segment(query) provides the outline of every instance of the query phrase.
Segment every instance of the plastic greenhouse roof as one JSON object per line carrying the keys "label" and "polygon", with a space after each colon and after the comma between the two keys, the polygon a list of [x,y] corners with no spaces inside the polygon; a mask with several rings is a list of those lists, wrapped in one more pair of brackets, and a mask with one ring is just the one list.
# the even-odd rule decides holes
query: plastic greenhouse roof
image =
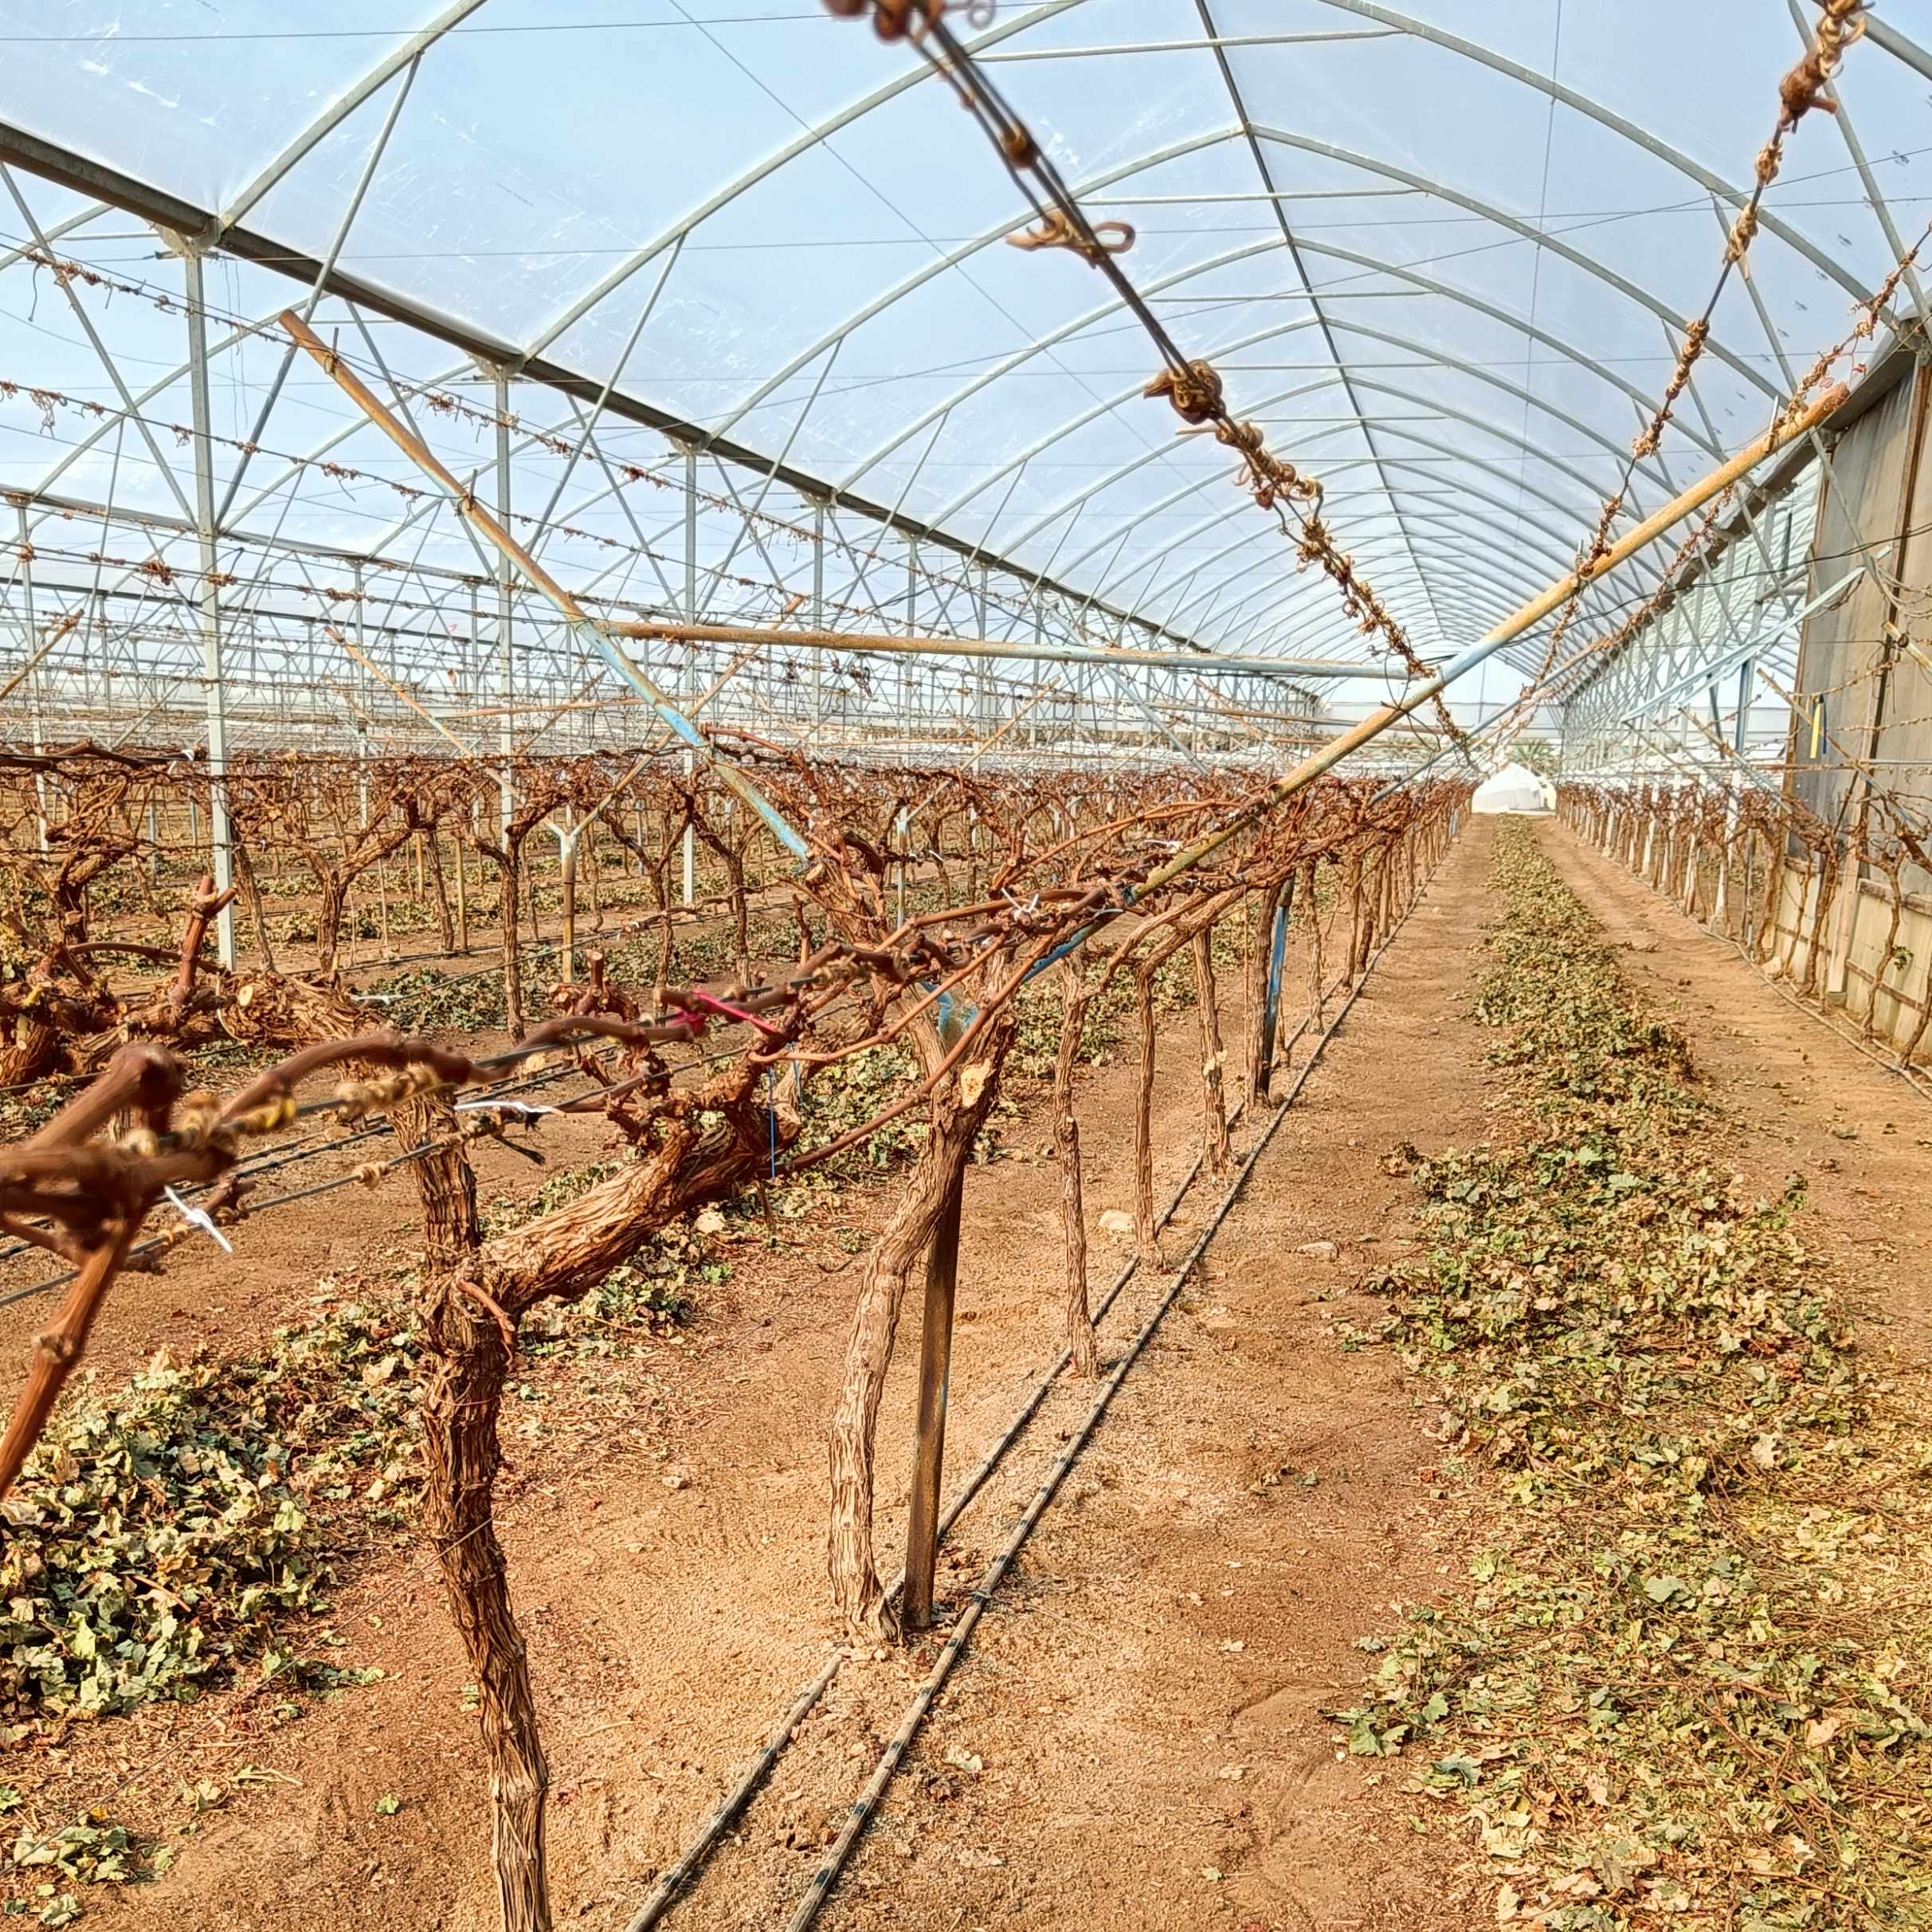
{"label": "plastic greenhouse roof", "polygon": [[[1363,652],[1334,595],[1232,487],[1226,454],[1140,395],[1155,359],[1102,280],[1073,254],[1006,245],[1030,217],[984,138],[909,49],[798,0],[341,0],[326,10],[260,0],[19,0],[0,7],[0,153],[11,165],[15,245],[77,217],[90,261],[152,259],[123,212],[172,214],[279,281],[332,262],[335,286],[457,347],[543,374],[561,371],[713,438],[1219,649]],[[1324,480],[1330,523],[1426,652],[1464,643],[1571,562],[1713,282],[1724,233],[1814,14],[1794,0],[1004,0],[990,25],[963,31],[1091,212],[1138,229],[1126,266],[1188,352],[1209,355],[1276,451]],[[1841,113],[1809,116],[1793,138],[1746,279],[1732,278],[1693,389],[1631,494],[1639,514],[1762,429],[1789,376],[1835,338],[1932,214],[1932,3],[1890,0],[1840,77]],[[23,298],[0,314],[0,374],[31,364],[45,331]],[[7,488],[45,480],[17,438],[0,446]]]}

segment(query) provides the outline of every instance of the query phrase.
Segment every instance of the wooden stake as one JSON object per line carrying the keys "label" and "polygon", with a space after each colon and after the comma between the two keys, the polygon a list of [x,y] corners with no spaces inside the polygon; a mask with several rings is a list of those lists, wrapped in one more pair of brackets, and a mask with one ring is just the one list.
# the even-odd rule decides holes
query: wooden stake
{"label": "wooden stake", "polygon": [[963,1185],[963,1168],[954,1179],[935,1227],[927,1257],[920,1352],[917,1425],[902,1616],[906,1628],[924,1628],[931,1624]]}

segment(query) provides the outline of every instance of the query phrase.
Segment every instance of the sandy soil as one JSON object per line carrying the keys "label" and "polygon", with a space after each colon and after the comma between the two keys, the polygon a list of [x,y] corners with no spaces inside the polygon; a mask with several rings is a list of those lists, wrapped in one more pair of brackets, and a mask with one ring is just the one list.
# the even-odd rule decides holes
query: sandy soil
{"label": "sandy soil", "polygon": [[[828,1926],[1219,1928],[1464,1928],[1491,1922],[1492,1886],[1465,1830],[1408,1789],[1405,1764],[1346,1758],[1321,1707],[1349,1702],[1368,1661],[1353,1646],[1463,1573],[1457,1526],[1427,1499],[1435,1415],[1381,1352],[1343,1355],[1329,1334],[1334,1299],[1408,1233],[1408,1190],[1378,1164],[1395,1142],[1464,1145],[1509,1131],[1488,1109],[1478,1033],[1460,1015],[1483,923],[1490,827],[1478,821],[1397,939],[1005,1587],[823,1918]],[[824,1431],[853,1281],[821,1227],[777,1255],[743,1243],[725,1307],[625,1380],[585,1364],[560,1368],[577,1393],[515,1438],[501,1512],[555,1774],[551,1861],[560,1922],[621,1927],[833,1644],[823,1579]],[[338,1602],[349,1660],[382,1664],[386,1679],[288,1725],[198,1707],[199,1734],[143,1783],[149,1793],[245,1762],[266,1775],[204,1820],[162,1883],[84,1901],[103,1926],[247,1929],[407,1925],[482,1932],[496,1924],[479,1747],[460,1696],[465,1671],[425,1569],[368,1575]],[[1676,1008],[1716,1091],[1750,1122],[1739,1163],[1768,1187],[1801,1163],[1815,1188],[1811,1230],[1881,1319],[1871,1346],[1926,1356],[1932,1111],[1635,882],[1548,823],[1540,834],[1648,986]],[[848,1661],[733,1837],[667,1922],[673,1926],[780,1926],[922,1675],[927,1648]],[[1056,1346],[1057,1179],[1029,1123],[1010,1136],[1020,1157],[974,1172],[968,1184],[949,1456],[962,1471],[997,1433]],[[1089,1394],[1063,1386],[954,1534],[942,1591],[956,1602],[1003,1538]],[[1083,1101],[1091,1216],[1127,1203],[1129,1078],[1116,1067],[1096,1075]],[[259,1263],[253,1303],[227,1281],[224,1342],[308,1286],[344,1231],[322,1223]],[[888,1568],[902,1537],[918,1310],[912,1308],[882,1420],[881,1540]],[[1168,1037],[1157,1104],[1162,1173],[1185,1166],[1197,1127],[1191,1016]],[[135,1719],[75,1742],[76,1773],[147,1764],[161,1734]],[[169,1319],[159,1303],[123,1309],[108,1346],[131,1359]],[[1103,1332],[1117,1350],[1153,1292],[1133,1283]],[[1178,1257],[1217,1190],[1197,1189],[1168,1244]],[[879,1200],[852,1193],[835,1211],[842,1225],[866,1227]],[[386,1239],[405,1252],[410,1232],[398,1197]],[[647,1385],[665,1406],[649,1425],[634,1407]],[[1096,1274],[1122,1251],[1096,1236]]]}

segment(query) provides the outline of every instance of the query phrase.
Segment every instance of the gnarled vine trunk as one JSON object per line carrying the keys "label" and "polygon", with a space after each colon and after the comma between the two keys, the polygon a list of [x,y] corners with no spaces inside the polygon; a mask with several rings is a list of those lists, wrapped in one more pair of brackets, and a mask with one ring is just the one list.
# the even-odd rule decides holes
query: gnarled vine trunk
{"label": "gnarled vine trunk", "polygon": [[1090,1379],[1098,1374],[1097,1346],[1090,1308],[1080,1131],[1074,1103],[1075,1073],[1091,995],[1078,960],[1069,958],[1060,968],[1064,1005],[1061,1031],[1056,1064],[1052,1101],[1054,1135],[1061,1176],[1061,1216],[1065,1270],[1066,1339],[1075,1374]]}
{"label": "gnarled vine trunk", "polygon": [[1217,1176],[1225,1173],[1229,1164],[1229,1142],[1223,1083],[1223,1052],[1212,950],[1212,927],[1195,934],[1191,943],[1197,998],[1197,1013],[1201,1054],[1204,1150],[1209,1173]]}
{"label": "gnarled vine trunk", "polygon": [[896,1614],[885,1599],[875,1558],[872,1532],[876,1423],[879,1406],[907,1287],[923,1263],[949,1193],[962,1177],[974,1144],[996,1099],[999,1072],[1017,1029],[1017,1020],[1009,1002],[989,1017],[967,1064],[942,1080],[927,1100],[928,1135],[896,1207],[870,1252],[848,1334],[844,1378],[830,1432],[829,1452],[831,1500],[827,1564],[836,1607],[855,1634],[895,1642],[899,1632]]}

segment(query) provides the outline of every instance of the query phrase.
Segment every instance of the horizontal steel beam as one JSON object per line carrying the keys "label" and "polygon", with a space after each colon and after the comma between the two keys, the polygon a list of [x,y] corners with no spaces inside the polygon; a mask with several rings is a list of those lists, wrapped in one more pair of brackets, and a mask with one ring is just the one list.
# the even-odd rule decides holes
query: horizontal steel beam
{"label": "horizontal steel beam", "polygon": [[422,333],[472,358],[764,476],[805,496],[829,501],[915,542],[942,548],[973,564],[1010,574],[1042,591],[1061,594],[1091,610],[1193,649],[1193,641],[1168,631],[1154,621],[1054,581],[946,530],[864,498],[841,492],[829,481],[727,438],[586,375],[488,335],[451,316],[386,291],[281,244],[241,225],[222,229],[218,216],[170,193],[1,121],[0,163],[10,164],[290,278]]}
{"label": "horizontal steel beam", "polygon": [[1393,664],[1355,661],[1076,646],[1049,642],[1027,643],[946,637],[899,637],[824,630],[779,629],[729,624],[611,622],[603,627],[617,635],[647,641],[765,645],[807,650],[1067,663],[1156,668],[1202,675],[1252,675],[1312,680],[1372,678],[1384,681],[1406,675]]}

